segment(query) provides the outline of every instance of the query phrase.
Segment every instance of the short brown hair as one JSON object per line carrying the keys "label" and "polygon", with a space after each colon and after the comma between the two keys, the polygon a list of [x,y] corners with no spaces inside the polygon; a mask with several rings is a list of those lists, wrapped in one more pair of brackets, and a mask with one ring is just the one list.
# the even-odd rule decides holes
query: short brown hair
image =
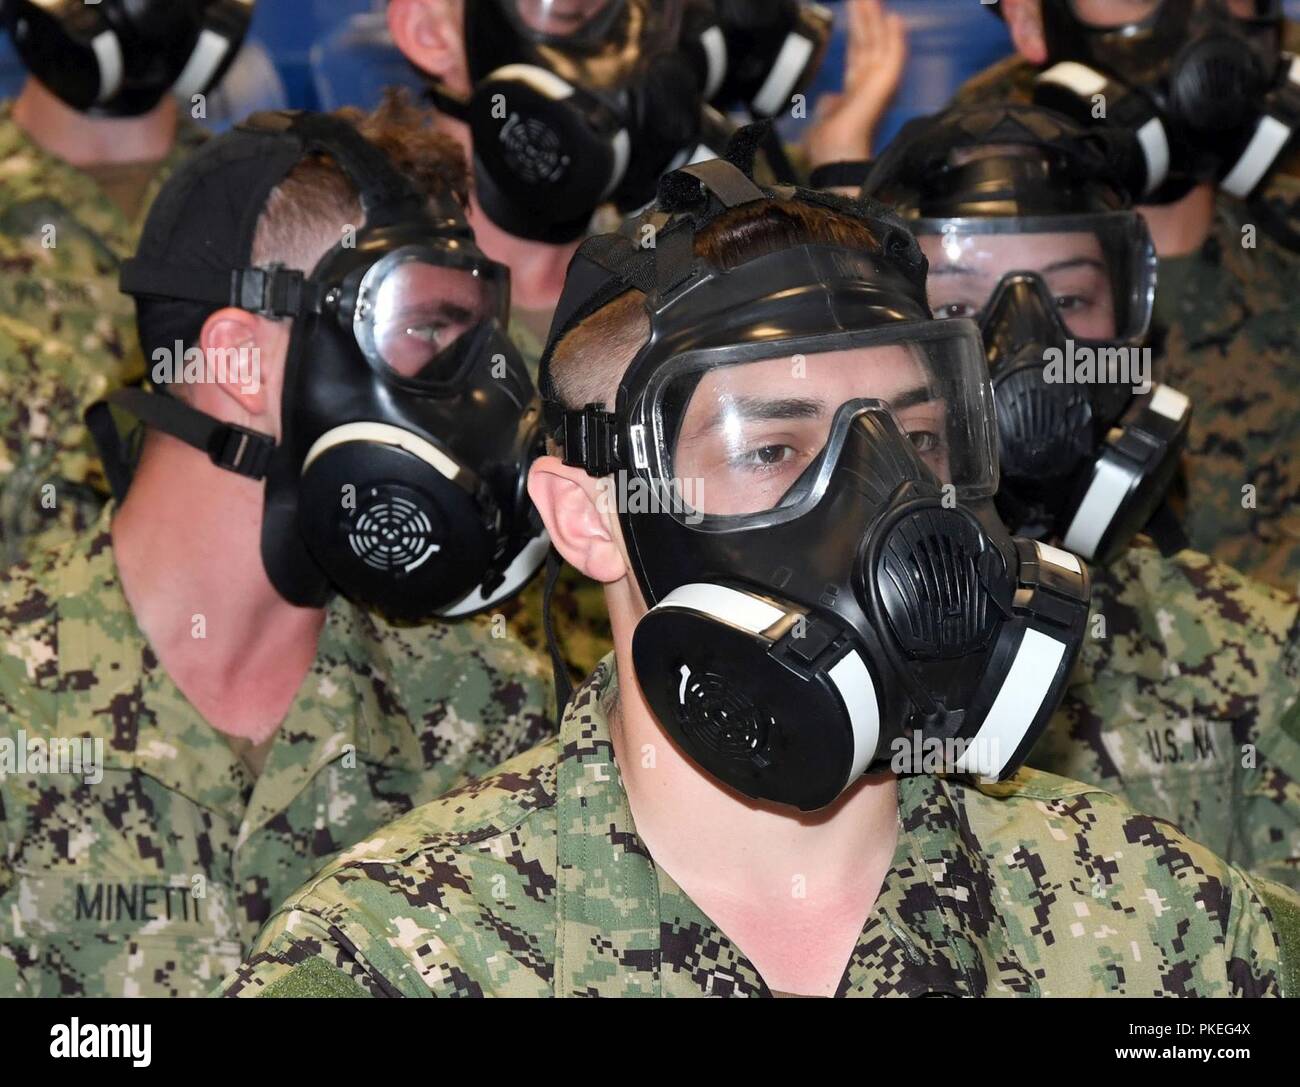
{"label": "short brown hair", "polygon": [[[797,245],[822,244],[880,251],[882,241],[869,223],[825,206],[790,200],[755,201],[727,211],[707,225],[695,238],[695,255],[726,271],[756,259]],[[650,337],[651,327],[644,306],[646,295],[634,288],[605,305],[566,334],[556,346],[549,364],[554,393],[566,408],[577,409],[596,402],[611,410],[623,371]]]}
{"label": "short brown hair", "polygon": [[[349,224],[359,227],[364,219],[358,192],[337,163],[326,155],[315,155],[298,163],[270,194],[258,223],[252,249],[252,264],[259,267],[274,262],[308,273],[339,240],[342,229]],[[339,109],[332,115],[352,123],[360,133],[386,154],[398,172],[429,197],[452,193],[464,207],[468,199],[468,174],[464,154],[454,139],[433,129],[434,112],[414,104],[406,89],[389,89],[379,107],[369,115],[356,108]]]}

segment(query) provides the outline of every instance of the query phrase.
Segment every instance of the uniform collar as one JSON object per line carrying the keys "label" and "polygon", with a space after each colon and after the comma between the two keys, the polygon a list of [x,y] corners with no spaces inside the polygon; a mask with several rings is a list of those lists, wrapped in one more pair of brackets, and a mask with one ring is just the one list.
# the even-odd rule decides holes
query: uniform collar
{"label": "uniform collar", "polygon": [[[561,723],[557,791],[557,877],[556,992],[561,996],[772,995],[750,962],[652,859],[636,831],[614,756],[607,714],[618,694],[613,657],[607,658],[575,697]],[[930,776],[899,779],[899,841],[896,855],[841,982],[838,995],[1030,995],[1038,989],[1028,971],[1016,960],[996,906],[996,892],[988,862],[964,817],[959,786]]]}
{"label": "uniform collar", "polygon": [[0,104],[0,190],[5,193],[5,203],[12,205],[39,199],[49,201],[51,193],[56,193],[60,204],[79,221],[91,227],[120,260],[131,256],[154,198],[174,169],[207,139],[207,132],[184,115],[179,118],[172,149],[164,159],[150,184],[148,194],[135,221],[129,223],[90,174],[51,154],[32,140],[13,119],[12,100]]}
{"label": "uniform collar", "polygon": [[199,805],[243,819],[240,842],[283,811],[326,765],[354,754],[359,761],[386,766],[420,765],[419,740],[404,708],[395,706],[377,619],[339,598],[330,604],[315,661],[280,728],[262,774],[255,782],[227,743],[191,705],[159,663],[125,597],[114,556],[110,527],[115,506],[110,503],[93,530],[67,545],[55,565],[56,650],[60,675],[57,696],[80,701],[86,688],[95,691],[91,712],[70,713],[81,735],[104,740],[105,768],[138,770]]}

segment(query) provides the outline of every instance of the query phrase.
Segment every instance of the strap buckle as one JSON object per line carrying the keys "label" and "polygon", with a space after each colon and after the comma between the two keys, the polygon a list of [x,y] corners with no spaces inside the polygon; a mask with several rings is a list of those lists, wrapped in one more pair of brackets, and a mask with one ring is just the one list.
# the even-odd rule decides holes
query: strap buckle
{"label": "strap buckle", "polygon": [[573,467],[583,467],[591,476],[599,478],[609,475],[620,466],[620,453],[614,414],[606,411],[598,404],[593,403],[578,411],[565,412],[563,423],[564,464]]}
{"label": "strap buckle", "polygon": [[224,424],[213,429],[207,443],[207,453],[216,466],[251,479],[262,479],[266,474],[275,444],[268,436],[235,424]]}
{"label": "strap buckle", "polygon": [[267,317],[297,317],[303,312],[304,302],[308,295],[306,279],[302,272],[285,268],[282,263],[274,263],[264,268],[248,268],[231,272],[231,305]]}

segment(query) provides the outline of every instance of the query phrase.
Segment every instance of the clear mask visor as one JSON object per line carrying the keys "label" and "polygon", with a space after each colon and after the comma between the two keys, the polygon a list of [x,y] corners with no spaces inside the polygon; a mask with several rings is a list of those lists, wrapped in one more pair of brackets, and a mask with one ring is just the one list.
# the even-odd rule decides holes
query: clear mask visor
{"label": "clear mask visor", "polygon": [[372,365],[405,385],[436,387],[453,378],[464,360],[464,344],[485,325],[494,321],[506,326],[509,298],[507,274],[502,266],[484,263],[452,248],[412,246],[394,250],[371,267],[362,279],[352,320],[357,342]]}
{"label": "clear mask visor", "polygon": [[890,415],[918,458],[940,483],[952,483],[965,498],[992,495],[997,485],[995,421],[979,333],[970,322],[920,321],[870,331],[693,353],[675,360],[649,390],[655,427],[657,472],[677,501],[675,512],[740,524],[783,520],[801,515],[821,498],[854,419],[864,411]]}
{"label": "clear mask visor", "polygon": [[1155,293],[1156,253],[1143,219],[1132,211],[1089,215],[1015,218],[923,219],[911,224],[930,265],[926,290],[932,311],[938,318],[982,317],[1000,282],[1014,273],[1034,273],[1046,284],[1064,327],[1079,341],[1100,343],[1137,342],[1145,337],[1149,329]]}

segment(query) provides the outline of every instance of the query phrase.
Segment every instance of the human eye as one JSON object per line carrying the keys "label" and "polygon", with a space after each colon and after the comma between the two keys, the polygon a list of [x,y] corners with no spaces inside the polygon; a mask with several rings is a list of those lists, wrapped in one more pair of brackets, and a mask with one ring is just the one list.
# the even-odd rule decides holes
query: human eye
{"label": "human eye", "polygon": [[966,302],[954,302],[932,308],[937,319],[945,319],[973,317],[978,313],[978,308]]}
{"label": "human eye", "polygon": [[908,439],[919,454],[933,453],[940,447],[942,440],[940,435],[936,431],[912,429],[907,432]]}
{"label": "human eye", "polygon": [[791,445],[773,442],[754,445],[733,454],[731,459],[734,467],[752,471],[762,471],[793,461],[798,454]]}

